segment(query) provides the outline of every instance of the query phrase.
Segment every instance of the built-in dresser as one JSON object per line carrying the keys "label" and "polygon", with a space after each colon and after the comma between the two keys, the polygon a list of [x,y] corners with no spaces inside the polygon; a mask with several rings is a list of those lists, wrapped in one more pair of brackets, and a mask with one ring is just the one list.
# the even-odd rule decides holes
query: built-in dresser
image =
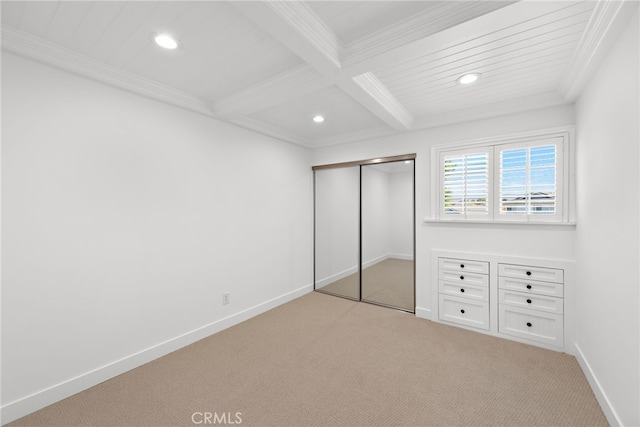
{"label": "built-in dresser", "polygon": [[575,262],[564,260],[532,259],[495,254],[476,254],[460,252],[433,250],[432,255],[432,301],[437,301],[431,312],[416,307],[416,314],[439,322],[559,351],[567,351],[564,344],[571,333],[567,300]]}

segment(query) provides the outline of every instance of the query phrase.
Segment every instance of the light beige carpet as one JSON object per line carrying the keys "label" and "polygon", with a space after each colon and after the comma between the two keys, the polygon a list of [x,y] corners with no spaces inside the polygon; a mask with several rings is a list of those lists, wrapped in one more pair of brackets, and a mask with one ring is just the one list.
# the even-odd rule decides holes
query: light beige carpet
{"label": "light beige carpet", "polygon": [[414,261],[389,258],[382,262],[378,263],[363,270],[362,275],[362,300],[387,305],[404,309],[413,312],[415,308],[414,297]]}
{"label": "light beige carpet", "polygon": [[101,384],[14,422],[11,426],[191,426],[203,420],[201,413],[231,414],[235,423],[238,412],[243,426],[603,426],[606,421],[575,359],[571,356],[419,319],[407,313],[314,292]]}
{"label": "light beige carpet", "polygon": [[[414,261],[389,258],[362,270],[362,300],[400,308],[413,312],[415,308],[414,297]],[[319,290],[354,299],[359,299],[359,275],[355,273],[323,287]]]}

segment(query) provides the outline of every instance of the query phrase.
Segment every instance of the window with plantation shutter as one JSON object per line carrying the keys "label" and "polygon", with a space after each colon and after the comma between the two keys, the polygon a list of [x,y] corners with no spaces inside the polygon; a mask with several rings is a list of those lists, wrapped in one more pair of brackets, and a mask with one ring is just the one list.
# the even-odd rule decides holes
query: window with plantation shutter
{"label": "window with plantation shutter", "polygon": [[485,151],[480,152],[452,154],[443,156],[442,171],[443,192],[442,215],[447,216],[457,216],[464,218],[471,216],[487,216],[489,212],[489,177],[490,173],[489,160],[489,152]]}
{"label": "window with plantation shutter", "polygon": [[570,139],[571,131],[557,131],[509,138],[504,136],[498,140],[434,147],[432,157],[439,176],[434,186],[437,210],[433,211],[435,220],[454,220],[485,222],[573,223],[569,211],[569,195]]}
{"label": "window with plantation shutter", "polygon": [[547,221],[559,219],[561,215],[561,201],[559,197],[561,193],[562,178],[559,176],[562,142],[560,138],[495,146],[495,155],[498,159],[496,167],[496,176],[499,177],[498,188],[497,207],[496,211],[501,220],[518,220]]}

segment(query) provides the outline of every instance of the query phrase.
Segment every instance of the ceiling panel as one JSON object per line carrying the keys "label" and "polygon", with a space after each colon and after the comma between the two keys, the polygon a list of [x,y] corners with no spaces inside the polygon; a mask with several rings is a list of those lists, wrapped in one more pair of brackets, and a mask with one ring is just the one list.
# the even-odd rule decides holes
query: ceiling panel
{"label": "ceiling panel", "polygon": [[2,25],[9,25],[15,28],[19,28],[21,26],[22,18],[25,9],[27,5],[27,2],[9,1],[4,1],[0,3],[2,10]]}
{"label": "ceiling panel", "polygon": [[164,51],[156,46],[144,41],[150,39],[150,33],[138,34],[136,40],[142,40],[143,49],[139,50],[127,65],[131,70],[154,80],[162,81],[185,92],[193,93],[212,102],[301,64],[301,60],[247,20],[232,7],[225,2],[190,2],[191,7],[178,19],[170,23],[163,23],[167,20],[155,19],[143,27],[154,27],[161,31],[169,27],[180,41],[180,49],[173,52]]}
{"label": "ceiling panel", "polygon": [[416,13],[436,9],[449,2],[441,1],[362,1],[310,1],[309,5],[320,18],[325,22],[344,44],[351,43],[383,28],[410,17]]}
{"label": "ceiling panel", "polygon": [[[67,43],[67,47],[80,53],[90,55],[90,51],[93,46],[103,38],[109,39],[111,31],[122,31],[123,28],[110,29],[111,24],[118,19],[119,15],[126,9],[126,2],[92,2],[91,7],[86,14],[78,24],[72,36]],[[52,41],[58,38],[54,35],[50,37]]]}
{"label": "ceiling panel", "polygon": [[37,36],[43,36],[52,20],[59,6],[59,2],[24,2],[20,16],[19,24],[21,29]]}
{"label": "ceiling panel", "polygon": [[[355,133],[374,128],[382,128],[386,126],[383,122],[338,88],[333,87],[280,106],[272,107],[251,115],[250,118],[286,129],[290,132],[312,140],[317,139],[323,139],[335,135]],[[318,124],[311,120],[317,114],[325,116],[325,122]]]}
{"label": "ceiling panel", "polygon": [[[91,10],[93,3],[88,1],[76,2],[71,2],[65,1],[60,3],[44,35],[46,39],[61,45],[68,45],[81,24],[84,18]],[[4,7],[3,12],[4,15]]]}
{"label": "ceiling panel", "polygon": [[[124,3],[118,14],[110,21],[100,37],[92,44],[87,52],[89,56],[120,66],[126,65],[122,62],[118,63],[112,60],[112,56],[121,49],[139,37],[147,46],[150,39],[150,35],[147,28],[152,27],[151,23],[152,17],[156,16],[162,8],[163,4],[143,2],[130,2]],[[102,7],[95,7],[94,11],[101,12]],[[179,8],[180,12],[184,11],[185,4]],[[135,33],[140,32],[145,32],[140,37]]]}

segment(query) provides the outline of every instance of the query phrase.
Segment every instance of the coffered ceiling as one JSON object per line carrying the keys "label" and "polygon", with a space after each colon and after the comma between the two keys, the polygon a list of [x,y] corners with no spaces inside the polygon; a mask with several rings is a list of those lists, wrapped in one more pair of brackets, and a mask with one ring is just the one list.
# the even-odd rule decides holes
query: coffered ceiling
{"label": "coffered ceiling", "polygon": [[[2,47],[10,51],[140,94],[236,124],[268,135],[311,148],[407,132],[453,123],[573,102],[581,89],[595,55],[631,2],[591,1],[262,1],[2,1]],[[163,31],[178,39],[179,47],[169,52],[154,44],[153,36]],[[464,87],[455,80],[469,72],[480,73],[480,80]],[[319,114],[325,117],[324,123],[313,123],[312,118]]]}

